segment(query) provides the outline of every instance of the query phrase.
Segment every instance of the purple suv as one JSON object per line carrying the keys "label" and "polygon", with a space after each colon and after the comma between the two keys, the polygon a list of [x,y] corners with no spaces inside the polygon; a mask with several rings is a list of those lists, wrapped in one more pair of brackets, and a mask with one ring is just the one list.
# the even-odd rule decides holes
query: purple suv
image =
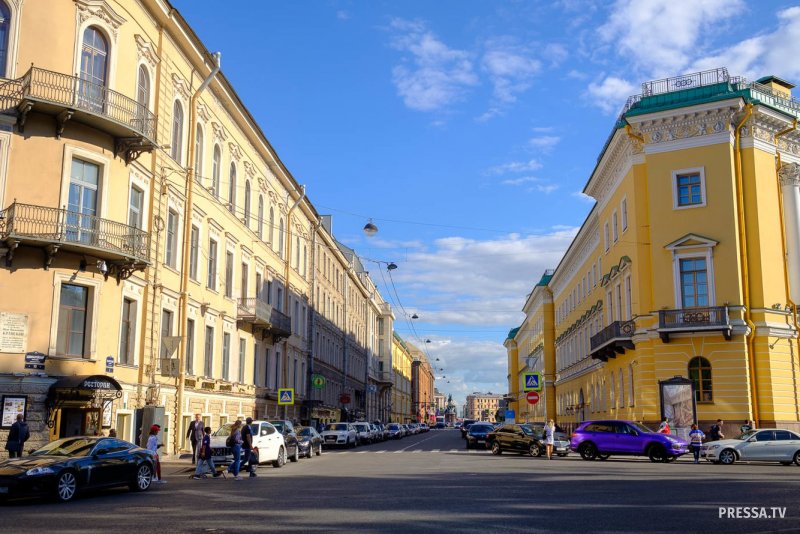
{"label": "purple suv", "polygon": [[669,462],[674,460],[678,457],[689,452],[687,442],[671,435],[656,433],[644,426],[635,422],[616,420],[601,420],[599,421],[586,421],[580,424],[572,435],[570,446],[571,450],[578,452],[584,460],[605,460],[611,455],[624,455],[647,456],[654,462]]}

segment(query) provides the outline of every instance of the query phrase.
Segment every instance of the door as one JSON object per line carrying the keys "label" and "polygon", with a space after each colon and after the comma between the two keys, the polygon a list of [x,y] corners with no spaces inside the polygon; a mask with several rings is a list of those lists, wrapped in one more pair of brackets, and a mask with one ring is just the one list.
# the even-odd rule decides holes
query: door
{"label": "door", "polygon": [[61,410],[59,438],[71,437],[83,435],[83,415],[82,410],[78,409],[65,408]]}
{"label": "door", "polygon": [[746,461],[753,460],[760,460],[764,461],[773,460],[777,460],[775,453],[774,440],[774,431],[768,430],[758,432],[739,448],[741,459]]}
{"label": "door", "polygon": [[135,463],[128,451],[129,445],[119,439],[104,439],[97,444],[92,452],[92,463],[91,474],[89,484],[94,485],[103,485],[114,484],[124,480],[130,480],[134,479]]}
{"label": "door", "polygon": [[800,450],[800,439],[794,434],[785,430],[775,430],[775,437],[776,441],[773,443],[775,450],[775,459],[779,461],[792,461],[797,450]]}
{"label": "door", "polygon": [[644,442],[638,435],[638,432],[628,425],[624,423],[614,423],[615,429],[614,443],[615,451],[624,454],[639,454],[643,452],[641,449]]}
{"label": "door", "polygon": [[67,241],[95,244],[96,238],[96,222],[99,181],[99,166],[79,159],[73,159],[71,170],[68,200],[68,212],[66,220],[66,235]]}
{"label": "door", "polygon": [[88,27],[84,32],[82,45],[81,56],[79,103],[82,107],[96,113],[102,113],[105,106],[105,101],[107,78],[108,45],[104,36],[96,27]]}

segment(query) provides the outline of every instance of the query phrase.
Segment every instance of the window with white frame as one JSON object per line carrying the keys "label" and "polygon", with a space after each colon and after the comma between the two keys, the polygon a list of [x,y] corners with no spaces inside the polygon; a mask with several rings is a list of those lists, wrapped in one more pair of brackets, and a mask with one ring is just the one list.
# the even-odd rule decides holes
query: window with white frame
{"label": "window with white frame", "polygon": [[606,221],[604,224],[604,249],[606,252],[609,250],[610,242],[610,238],[609,223]]}
{"label": "window with white frame", "polygon": [[634,392],[633,369],[633,363],[628,365],[628,377],[629,393],[628,397],[629,401],[629,406],[635,406],[634,396]]}
{"label": "window with white frame", "polygon": [[226,254],[225,277],[225,296],[229,298],[233,298],[233,269],[234,255],[232,251],[227,251]]}
{"label": "window with white frame", "polygon": [[246,356],[246,338],[239,338],[239,348],[238,371],[238,383],[244,383],[245,370]]}
{"label": "window with white frame", "polygon": [[142,190],[133,184],[130,189],[128,224],[130,226],[139,229],[143,229],[143,210],[144,194]]}
{"label": "window with white frame", "polygon": [[184,122],[184,113],[182,104],[179,100],[175,100],[173,107],[172,128],[171,147],[171,157],[180,164],[182,161],[182,151]]}
{"label": "window with white frame", "polygon": [[701,307],[705,307],[709,306],[709,293],[708,276],[706,260],[703,256],[703,258],[683,258],[679,260],[680,270],[680,279],[681,301],[682,308]]}
{"label": "window with white frame", "polygon": [[209,242],[208,263],[207,276],[207,287],[212,290],[216,290],[217,286],[217,243],[214,239],[210,239]]}
{"label": "window with white frame", "polygon": [[171,358],[172,354],[169,350],[167,346],[166,338],[171,337],[173,329],[173,318],[174,314],[172,310],[162,309],[161,332],[161,358]]}
{"label": "window with white frame", "polygon": [[236,198],[237,176],[237,171],[235,163],[231,162],[230,166],[229,179],[229,184],[228,207],[229,211],[234,214],[236,213]]}
{"label": "window with white frame", "polygon": [[203,178],[204,178],[203,174],[204,142],[204,135],[202,127],[199,123],[197,127],[195,143],[195,166],[194,171],[195,179],[200,183],[204,183]]}
{"label": "window with white frame", "polygon": [[165,247],[165,263],[170,267],[175,268],[177,263],[178,233],[178,214],[176,210],[170,209],[168,213],[167,232]]}
{"label": "window with white frame", "polygon": [[633,316],[632,309],[632,297],[631,276],[627,274],[624,279],[625,291],[626,315],[626,320],[630,320]]}
{"label": "window with white frame", "polygon": [[120,344],[118,358],[118,363],[124,365],[134,365],[135,361],[135,343],[137,310],[137,302],[129,298],[123,298],[121,314],[120,333]]}
{"label": "window with white frame", "polygon": [[678,209],[697,207],[701,207],[706,205],[706,197],[704,173],[704,169],[701,167],[675,171],[672,173],[673,187],[673,208]]}
{"label": "window with white frame", "polygon": [[231,337],[230,333],[226,332],[223,335],[223,341],[222,364],[222,379],[230,381],[230,361]]}
{"label": "window with white frame", "polygon": [[185,351],[185,370],[187,374],[192,375],[194,374],[194,348],[195,326],[195,321],[192,319],[188,319],[187,323]]}
{"label": "window with white frame", "polygon": [[618,213],[615,209],[612,214],[612,226],[613,242],[617,242],[619,238]]}
{"label": "window with white frame", "polygon": [[625,232],[628,226],[627,200],[626,198],[623,198],[621,202],[621,218],[622,232]]}
{"label": "window with white frame", "polygon": [[200,231],[198,227],[192,224],[190,238],[190,254],[189,275],[191,279],[196,281],[198,278],[198,270],[199,248]]}
{"label": "window with white frame", "polygon": [[214,344],[214,328],[211,326],[206,326],[205,330],[204,345],[204,376],[208,378],[213,377],[213,366]]}
{"label": "window with white frame", "polygon": [[213,151],[212,164],[212,192],[218,199],[220,195],[221,158],[221,151],[220,146],[215,144]]}
{"label": "window with white frame", "polygon": [[88,336],[87,319],[89,310],[90,288],[82,285],[62,283],[60,289],[58,325],[56,349],[56,355],[61,356],[88,358],[88,353],[86,345]]}

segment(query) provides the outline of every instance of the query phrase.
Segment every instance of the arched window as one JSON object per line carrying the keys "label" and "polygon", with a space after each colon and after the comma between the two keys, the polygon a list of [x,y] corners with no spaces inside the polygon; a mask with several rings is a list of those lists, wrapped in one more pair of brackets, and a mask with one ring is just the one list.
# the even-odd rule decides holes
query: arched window
{"label": "arched window", "polygon": [[688,365],[688,376],[694,382],[695,396],[697,402],[713,402],[712,377],[712,370],[710,362],[706,358],[698,356],[691,359]]}
{"label": "arched window", "polygon": [[137,103],[145,109],[145,110],[149,108],[150,96],[150,78],[147,69],[144,65],[140,65],[138,70],[137,83]]}
{"label": "arched window", "polygon": [[251,193],[251,189],[250,182],[251,181],[247,180],[245,186],[244,211],[244,218],[245,224],[249,229],[250,221],[250,211]]}
{"label": "arched window", "polygon": [[236,168],[235,163],[232,162],[230,166],[230,172],[228,204],[228,208],[231,213],[235,213],[236,205]]}
{"label": "arched window", "polygon": [[278,241],[278,254],[281,259],[283,259],[284,253],[284,222],[282,218],[280,220],[279,227],[278,232],[279,230]]}
{"label": "arched window", "polygon": [[0,76],[7,77],[6,70],[8,63],[9,39],[11,16],[10,11],[7,5],[2,1],[0,1]]}
{"label": "arched window", "polygon": [[213,193],[218,199],[220,195],[220,184],[221,162],[221,150],[219,145],[215,145],[213,151],[212,174],[212,185]]}
{"label": "arched window", "polygon": [[263,240],[263,227],[264,205],[263,196],[259,195],[258,210],[258,220],[257,222],[258,226],[257,230],[257,234],[260,240]]}
{"label": "arched window", "polygon": [[299,236],[300,235],[296,236],[296,240],[295,263],[295,270],[299,272],[300,270],[300,240]]}
{"label": "arched window", "polygon": [[269,243],[274,245],[275,242],[274,239],[275,223],[274,210],[271,205],[269,215]]}
{"label": "arched window", "polygon": [[194,172],[196,179],[199,183],[203,183],[204,175],[203,177],[204,143],[204,136],[202,128],[198,123],[195,142],[195,165]]}
{"label": "arched window", "polygon": [[181,164],[182,152],[183,128],[184,120],[184,115],[183,108],[179,100],[175,100],[173,108],[172,137],[171,140],[171,155],[173,159]]}
{"label": "arched window", "polygon": [[104,109],[105,91],[107,83],[108,65],[108,45],[104,36],[97,27],[90,26],[84,32],[82,44],[80,77],[81,81],[80,99],[83,105],[94,111],[100,112]]}

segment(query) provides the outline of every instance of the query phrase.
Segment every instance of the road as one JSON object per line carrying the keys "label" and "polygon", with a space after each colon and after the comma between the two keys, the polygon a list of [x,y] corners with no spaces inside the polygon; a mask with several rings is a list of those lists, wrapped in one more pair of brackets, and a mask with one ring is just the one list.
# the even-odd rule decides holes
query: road
{"label": "road", "polygon": [[[86,495],[66,505],[37,501],[13,502],[0,507],[0,532],[194,532],[482,532],[751,532],[799,531],[800,527],[800,467],[775,464],[695,465],[687,457],[670,464],[654,464],[645,459],[611,457],[608,461],[585,462],[576,455],[552,460],[507,454],[493,456],[487,451],[466,450],[458,430],[439,430],[395,441],[330,452],[277,469],[261,466],[258,478],[239,481],[228,479],[191,480],[185,472],[188,462],[165,464],[166,483],[139,495],[124,489]],[[786,508],[784,519],[719,518],[719,507],[762,507],[771,515],[773,507]],[[740,510],[740,516],[753,512]]]}

